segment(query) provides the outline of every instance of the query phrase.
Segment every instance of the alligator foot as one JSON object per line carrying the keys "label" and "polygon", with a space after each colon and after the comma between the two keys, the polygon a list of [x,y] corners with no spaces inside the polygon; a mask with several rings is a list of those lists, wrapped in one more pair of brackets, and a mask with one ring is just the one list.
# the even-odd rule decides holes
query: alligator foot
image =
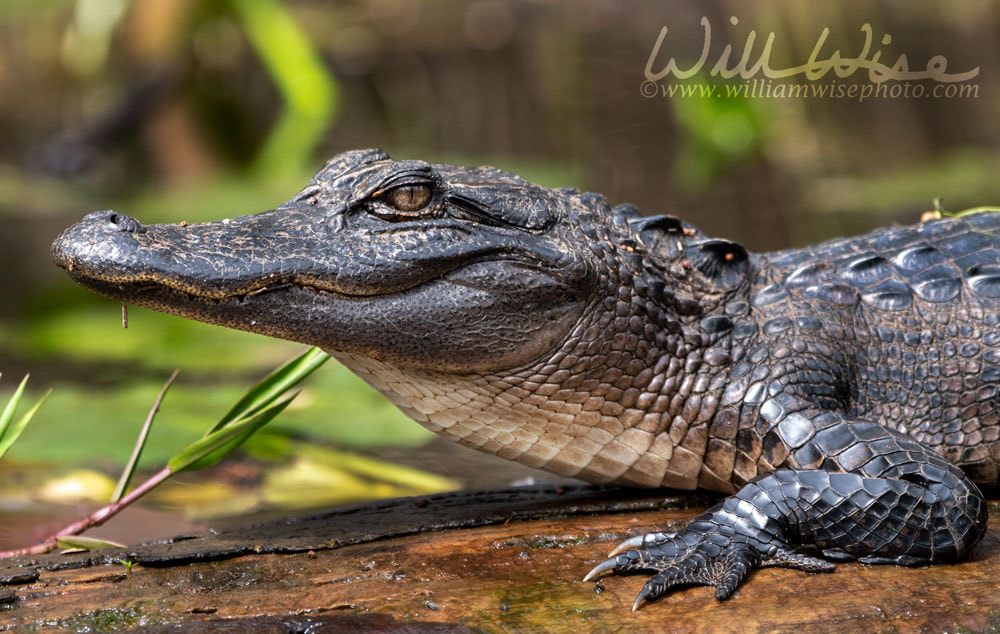
{"label": "alligator foot", "polygon": [[724,519],[724,513],[709,511],[679,533],[651,533],[626,540],[610,553],[610,557],[588,573],[584,580],[590,580],[610,570],[617,574],[643,571],[655,573],[640,592],[633,606],[633,611],[677,588],[692,585],[714,586],[717,600],[727,600],[755,567],[777,566],[813,572],[828,572],[836,568],[834,564],[796,551],[785,545],[777,545],[771,539],[768,545],[752,544],[753,540],[737,533],[718,521]]}
{"label": "alligator foot", "polygon": [[825,559],[854,560],[867,564],[920,565],[962,559],[986,531],[986,504],[980,492],[959,469],[913,439],[874,423],[848,419],[834,412],[777,417],[776,434],[786,434],[795,462],[816,464],[824,468],[782,467],[750,480],[739,491],[705,512],[676,534],[652,533],[628,540],[586,576],[587,580],[609,571],[620,573],[639,571],[655,573],[636,599],[634,609],[682,585],[708,585],[715,588],[718,600],[728,599],[755,567],[777,566],[813,572],[829,572],[835,565]]}

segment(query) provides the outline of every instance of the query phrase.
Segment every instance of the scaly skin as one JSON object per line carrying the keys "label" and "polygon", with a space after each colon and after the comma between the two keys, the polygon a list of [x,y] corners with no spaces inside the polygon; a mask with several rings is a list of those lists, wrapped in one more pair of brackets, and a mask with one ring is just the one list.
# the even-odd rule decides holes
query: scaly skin
{"label": "scaly skin", "polygon": [[290,203],[270,212],[202,225],[142,225],[127,216],[99,211],[63,233],[53,246],[53,258],[79,282],[115,299],[200,320],[322,346],[419,422],[453,441],[563,475],[638,486],[709,489],[733,494],[676,534],[654,533],[628,541],[588,575],[639,570],[653,572],[635,607],[680,585],[711,584],[725,600],[756,566],[776,565],[818,572],[832,569],[831,559],[915,565],[963,558],[986,531],[986,504],[975,483],[996,486],[1000,442],[997,388],[1000,372],[1000,213],[939,220],[777,253],[749,254],[737,243],[711,239],[671,216],[644,218],[628,204],[611,209],[601,195],[541,188],[497,170],[394,161],[371,149],[337,155]]}

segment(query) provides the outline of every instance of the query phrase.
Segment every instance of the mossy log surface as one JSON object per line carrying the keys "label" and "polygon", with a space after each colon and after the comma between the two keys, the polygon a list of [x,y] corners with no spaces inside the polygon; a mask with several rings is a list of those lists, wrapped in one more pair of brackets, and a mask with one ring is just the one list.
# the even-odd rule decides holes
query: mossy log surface
{"label": "mossy log surface", "polygon": [[[205,632],[450,632],[454,631],[539,632],[623,631],[690,632],[1000,631],[1000,541],[993,529],[965,563],[916,569],[841,564],[835,573],[820,575],[770,568],[756,571],[729,602],[716,602],[712,588],[682,589],[633,613],[630,607],[646,576],[609,577],[596,584],[580,580],[619,540],[653,529],[678,529],[712,501],[703,495],[580,486],[543,486],[390,500],[206,535],[189,536],[123,549],[0,561],[0,626],[16,630],[52,627],[91,631],[123,630]],[[991,526],[997,526],[999,508],[991,503]],[[119,559],[136,562],[129,575]]]}

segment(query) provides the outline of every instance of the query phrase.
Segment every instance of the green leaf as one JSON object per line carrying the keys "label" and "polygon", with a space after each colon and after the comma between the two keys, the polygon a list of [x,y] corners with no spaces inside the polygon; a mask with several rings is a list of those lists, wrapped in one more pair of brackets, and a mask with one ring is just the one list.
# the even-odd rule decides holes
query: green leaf
{"label": "green leaf", "polygon": [[279,400],[275,403],[247,417],[228,423],[225,427],[211,432],[186,448],[169,460],[168,467],[172,473],[199,470],[215,464],[241,445],[247,438],[278,415],[299,394],[296,392]]}
{"label": "green leaf", "polygon": [[0,459],[4,455],[19,437],[46,398],[52,393],[50,389],[36,402],[34,406],[30,409],[12,426],[5,430],[0,437]]}
{"label": "green leaf", "polygon": [[218,431],[235,421],[252,415],[271,405],[277,398],[296,385],[329,360],[330,356],[318,348],[314,347],[275,370],[247,392],[220,421],[207,432],[206,436]]}
{"label": "green leaf", "polygon": [[0,440],[2,440],[8,429],[13,419],[17,407],[23,395],[27,381],[30,375],[26,374],[5,407],[0,416]]}
{"label": "green leaf", "polygon": [[57,538],[58,548],[69,549],[76,549],[93,550],[103,548],[126,548],[124,544],[111,541],[79,536],[65,536]]}
{"label": "green leaf", "polygon": [[153,421],[166,394],[180,370],[175,369],[162,387],[149,412],[140,431],[129,460],[120,477],[111,498],[111,504],[118,503],[126,491],[133,477],[147,440]]}

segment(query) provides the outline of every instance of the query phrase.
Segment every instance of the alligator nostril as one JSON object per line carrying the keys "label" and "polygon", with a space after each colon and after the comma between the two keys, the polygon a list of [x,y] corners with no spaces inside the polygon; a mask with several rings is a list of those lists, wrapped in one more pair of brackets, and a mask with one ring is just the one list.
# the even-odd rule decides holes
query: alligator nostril
{"label": "alligator nostril", "polygon": [[108,221],[114,229],[130,233],[146,233],[146,228],[133,218],[121,214],[113,213],[106,217]]}

